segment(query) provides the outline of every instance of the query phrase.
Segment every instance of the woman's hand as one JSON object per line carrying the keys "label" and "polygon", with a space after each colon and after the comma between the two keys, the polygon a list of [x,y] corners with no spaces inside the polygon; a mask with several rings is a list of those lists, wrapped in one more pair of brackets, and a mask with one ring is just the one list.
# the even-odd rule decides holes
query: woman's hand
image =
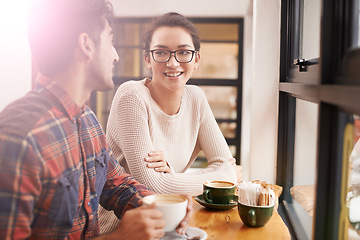
{"label": "woman's hand", "polygon": [[233,158],[229,160],[230,164],[233,165],[237,176],[237,183],[241,182],[242,180],[242,166],[240,165],[236,165],[236,160]]}
{"label": "woman's hand", "polygon": [[234,166],[237,177],[237,183],[241,182],[242,180],[242,166],[240,165],[236,165]]}
{"label": "woman's hand", "polygon": [[146,163],[147,161],[147,166],[148,168],[152,168],[157,172],[163,172],[168,173],[172,171],[167,163],[168,162],[164,159],[164,155],[163,151],[151,151],[153,152],[149,152],[147,157],[145,159]]}

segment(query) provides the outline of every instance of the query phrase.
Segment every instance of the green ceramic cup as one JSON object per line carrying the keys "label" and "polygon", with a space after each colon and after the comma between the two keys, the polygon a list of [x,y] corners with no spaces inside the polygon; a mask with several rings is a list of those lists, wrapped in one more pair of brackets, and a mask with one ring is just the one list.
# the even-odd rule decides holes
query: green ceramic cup
{"label": "green ceramic cup", "polygon": [[204,200],[208,203],[215,204],[228,204],[233,200],[236,186],[234,183],[226,181],[208,181],[203,184],[203,196]]}
{"label": "green ceramic cup", "polygon": [[238,201],[238,210],[240,217],[244,224],[250,227],[261,227],[265,225],[270,219],[273,213],[274,205],[270,206],[250,206],[242,204]]}

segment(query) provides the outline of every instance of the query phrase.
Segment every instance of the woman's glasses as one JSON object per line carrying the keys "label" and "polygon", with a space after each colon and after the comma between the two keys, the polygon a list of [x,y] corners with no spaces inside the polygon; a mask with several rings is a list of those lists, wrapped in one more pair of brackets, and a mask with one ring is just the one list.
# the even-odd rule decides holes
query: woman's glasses
{"label": "woman's glasses", "polygon": [[187,63],[192,61],[194,54],[197,51],[193,50],[178,50],[174,51],[164,50],[160,49],[162,50],[150,50],[151,53],[154,61],[157,62],[164,63],[169,61],[171,57],[172,54],[174,54],[174,56],[177,62],[182,63]]}

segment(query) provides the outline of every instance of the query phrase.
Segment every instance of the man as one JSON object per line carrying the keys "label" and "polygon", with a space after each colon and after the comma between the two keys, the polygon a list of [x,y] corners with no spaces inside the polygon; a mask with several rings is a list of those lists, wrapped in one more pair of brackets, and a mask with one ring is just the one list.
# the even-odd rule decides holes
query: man
{"label": "man", "polygon": [[[111,4],[106,0],[37,0],[31,13],[29,24],[29,41],[33,56],[41,74],[37,80],[36,89],[8,106],[0,114],[0,239],[85,239],[97,237],[101,239],[158,239],[164,235],[162,228],[164,224],[161,213],[152,206],[140,206],[142,197],[153,193],[124,173],[106,143],[103,131],[94,113],[85,104],[94,90],[106,91],[113,88],[112,75],[113,65],[119,58],[112,44],[112,31],[109,23],[113,13]],[[99,237],[98,210],[99,202],[104,208],[114,211],[121,220],[115,231]],[[184,232],[189,213],[181,225],[179,231]]]}

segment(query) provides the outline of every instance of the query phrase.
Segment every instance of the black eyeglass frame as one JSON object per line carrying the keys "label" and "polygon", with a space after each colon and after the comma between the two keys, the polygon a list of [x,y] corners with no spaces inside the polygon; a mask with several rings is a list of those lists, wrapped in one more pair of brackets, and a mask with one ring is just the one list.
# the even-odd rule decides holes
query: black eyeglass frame
{"label": "black eyeglass frame", "polygon": [[[180,63],[188,63],[192,61],[196,52],[199,52],[196,50],[189,50],[181,49],[173,51],[160,49],[152,49],[154,50],[150,50],[152,57],[154,61],[160,63],[164,63],[168,62],[171,58],[172,54],[174,55],[176,61]],[[154,53],[156,51],[165,51],[170,53],[169,58],[165,61],[159,61],[155,60]],[[189,61],[179,61],[176,56],[176,52],[187,51],[188,51],[192,53],[191,57]]]}

